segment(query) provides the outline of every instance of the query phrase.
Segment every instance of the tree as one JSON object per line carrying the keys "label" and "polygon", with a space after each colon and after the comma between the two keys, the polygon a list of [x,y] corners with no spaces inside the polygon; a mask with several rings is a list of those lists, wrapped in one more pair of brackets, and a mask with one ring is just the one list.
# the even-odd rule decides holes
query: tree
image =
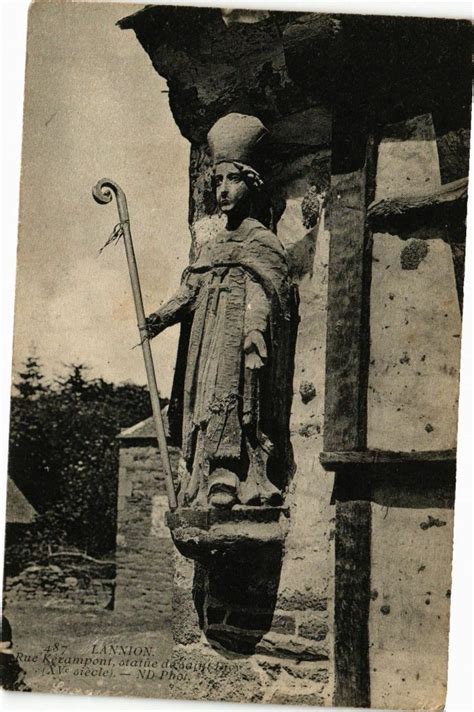
{"label": "tree", "polygon": [[73,396],[82,397],[87,390],[89,385],[84,374],[90,369],[83,364],[72,364],[65,366],[70,370],[66,378],[58,381],[58,383],[61,387],[63,392],[70,392]]}
{"label": "tree", "polygon": [[[39,513],[37,530],[42,541],[61,543],[76,547],[95,555],[107,555],[115,549],[116,504],[118,477],[118,433],[150,415],[149,395],[145,387],[128,383],[115,385],[102,379],[87,379],[88,368],[83,364],[69,364],[66,376],[57,382],[54,388],[43,387],[28,398],[21,394],[12,398],[9,471],[11,476]],[[20,375],[21,383],[26,380]]]}
{"label": "tree", "polygon": [[28,357],[24,363],[24,370],[18,373],[19,379],[14,385],[22,398],[34,400],[33,399],[37,398],[46,391],[46,389],[43,383],[44,377],[41,370],[41,365],[38,358],[34,353]]}

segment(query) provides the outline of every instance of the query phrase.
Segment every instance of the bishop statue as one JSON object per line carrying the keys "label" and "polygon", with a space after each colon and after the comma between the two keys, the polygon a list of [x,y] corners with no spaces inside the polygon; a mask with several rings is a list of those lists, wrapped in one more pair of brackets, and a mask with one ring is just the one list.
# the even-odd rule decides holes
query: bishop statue
{"label": "bishop statue", "polygon": [[264,184],[259,162],[268,131],[257,117],[232,112],[218,120],[207,135],[212,158],[217,206],[226,219],[226,225],[214,238],[202,245],[196,259],[184,272],[178,292],[147,318],[148,335],[152,338],[171,325],[181,322],[181,334],[169,412],[170,425],[177,434],[182,451],[178,500],[179,506],[230,508],[240,505],[255,506],[277,506],[282,505],[285,489],[294,470],[289,432],[292,385],[294,330],[294,301],[286,252],[276,235],[256,218],[261,211]]}

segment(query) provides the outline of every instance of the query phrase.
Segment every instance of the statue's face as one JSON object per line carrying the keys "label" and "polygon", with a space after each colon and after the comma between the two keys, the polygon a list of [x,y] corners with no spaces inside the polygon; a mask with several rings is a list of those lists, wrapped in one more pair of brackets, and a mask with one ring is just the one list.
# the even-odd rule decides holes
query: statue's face
{"label": "statue's face", "polygon": [[250,197],[250,190],[243,178],[242,172],[232,163],[221,163],[216,167],[215,174],[216,196],[219,209],[224,213],[231,213],[237,206],[242,204],[242,201],[249,201]]}

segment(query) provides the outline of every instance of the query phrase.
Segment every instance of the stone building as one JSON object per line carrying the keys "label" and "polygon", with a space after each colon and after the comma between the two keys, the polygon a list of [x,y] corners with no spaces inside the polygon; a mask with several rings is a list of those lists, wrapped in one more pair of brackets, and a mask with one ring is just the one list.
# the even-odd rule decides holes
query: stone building
{"label": "stone building", "polygon": [[446,685],[459,357],[470,116],[470,22],[278,12],[247,12],[154,6],[121,20],[120,28],[133,30],[157,72],[168,80],[170,106],[181,133],[190,143],[190,251],[214,234],[218,226],[206,140],[207,131],[219,117],[234,110],[258,116],[270,130],[272,145],[267,167],[274,229],[288,250],[300,296],[291,432],[297,470],[288,495],[288,531],[282,551],[257,550],[252,556],[223,558],[218,569],[186,558],[173,550],[174,568],[169,559],[172,544],[159,521],[164,505],[158,458],[145,423],[123,434],[120,477],[118,543],[122,551],[116,598],[141,610],[167,612],[171,588],[175,666],[207,662],[201,674],[169,683],[173,696],[236,701],[429,709],[443,704]]}
{"label": "stone building", "polygon": [[[158,451],[152,417],[120,433],[117,520],[116,584],[114,609],[121,617],[128,616],[136,622],[154,621],[169,618],[171,613],[173,577],[174,573],[173,546],[168,528],[165,526],[164,515],[168,507],[162,466]],[[176,448],[170,448],[170,458],[174,470],[176,467],[178,452]]]}

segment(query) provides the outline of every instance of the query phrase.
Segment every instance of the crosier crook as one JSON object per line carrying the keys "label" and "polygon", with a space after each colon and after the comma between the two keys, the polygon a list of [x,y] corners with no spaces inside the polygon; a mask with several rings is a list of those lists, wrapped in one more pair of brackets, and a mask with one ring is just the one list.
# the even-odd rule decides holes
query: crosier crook
{"label": "crosier crook", "polygon": [[112,193],[116,196],[119,218],[123,236],[137,318],[138,325],[146,372],[154,421],[161,458],[165,474],[165,481],[169,506],[171,510],[177,509],[177,503],[161,410],[152,353],[149,341],[138,272],[134,251],[130,227],[127,203],[125,194],[117,183],[109,179],[104,178],[99,180],[92,190],[93,198],[100,204],[106,204],[112,201]]}

